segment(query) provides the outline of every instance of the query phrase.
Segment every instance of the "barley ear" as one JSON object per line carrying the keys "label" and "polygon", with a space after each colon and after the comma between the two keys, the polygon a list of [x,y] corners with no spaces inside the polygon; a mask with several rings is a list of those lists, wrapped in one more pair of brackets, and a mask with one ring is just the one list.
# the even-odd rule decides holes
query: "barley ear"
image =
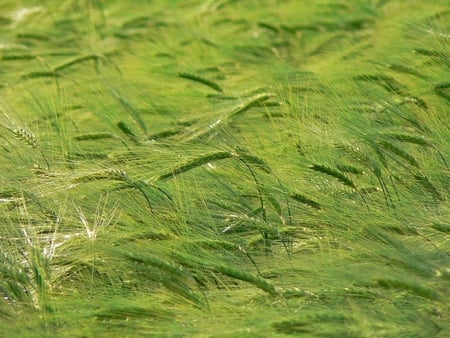
{"label": "barley ear", "polygon": [[177,75],[181,78],[187,79],[196,82],[200,83],[209,87],[219,92],[223,93],[223,89],[216,83],[210,80],[197,75],[185,72],[181,72]]}

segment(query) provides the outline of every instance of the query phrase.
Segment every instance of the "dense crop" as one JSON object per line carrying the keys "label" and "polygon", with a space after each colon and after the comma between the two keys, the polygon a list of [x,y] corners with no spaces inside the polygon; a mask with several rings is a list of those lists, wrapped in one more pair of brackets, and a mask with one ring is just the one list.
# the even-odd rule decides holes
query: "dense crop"
{"label": "dense crop", "polygon": [[450,81],[450,8],[446,1],[400,1],[192,0],[185,1],[7,0],[0,3],[0,336],[198,336],[251,337],[282,336],[341,337],[444,337],[449,334],[450,260],[449,254],[450,212]]}

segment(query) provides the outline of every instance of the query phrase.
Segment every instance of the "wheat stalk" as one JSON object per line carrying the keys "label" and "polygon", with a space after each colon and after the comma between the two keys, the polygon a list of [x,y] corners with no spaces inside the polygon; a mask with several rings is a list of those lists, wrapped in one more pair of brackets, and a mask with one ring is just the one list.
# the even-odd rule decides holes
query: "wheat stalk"
{"label": "wheat stalk", "polygon": [[106,180],[114,180],[124,182],[128,188],[136,189],[142,194],[145,199],[150,210],[153,213],[152,203],[149,196],[147,192],[148,188],[151,188],[152,190],[156,190],[163,194],[168,200],[172,202],[172,197],[162,189],[156,186],[152,183],[147,182],[140,180],[136,180],[130,177],[125,171],[118,169],[106,169],[83,175],[79,176],[71,180],[72,184],[86,183],[95,181]]}
{"label": "wheat stalk", "polygon": [[264,279],[258,276],[251,274],[239,269],[239,270],[227,265],[214,265],[210,267],[213,271],[219,272],[232,278],[244,281],[252,284],[258,288],[267,292],[272,295],[279,295],[279,291],[271,284]]}
{"label": "wheat stalk", "polygon": [[21,79],[26,79],[45,78],[49,77],[52,78],[57,78],[61,75],[57,73],[51,70],[52,71],[36,71],[32,72],[22,75]]}
{"label": "wheat stalk", "polygon": [[125,122],[121,121],[118,121],[116,125],[127,137],[137,145],[141,144],[140,143],[136,135],[135,134]]}
{"label": "wheat stalk", "polygon": [[94,133],[84,134],[73,137],[74,140],[78,141],[95,140],[104,139],[115,138],[116,136],[108,132],[101,132],[99,133]]}
{"label": "wheat stalk", "polygon": [[15,129],[10,129],[12,133],[16,136],[16,138],[24,142],[34,148],[38,148],[38,142],[34,134],[30,131],[20,127],[19,127]]}
{"label": "wheat stalk", "polygon": [[98,62],[100,60],[104,60],[103,56],[95,54],[91,54],[87,55],[78,57],[75,58],[65,62],[53,68],[53,72],[58,72],[65,69],[70,67],[79,63],[82,63],[88,61],[94,61]]}
{"label": "wheat stalk", "polygon": [[448,90],[450,87],[450,82],[444,82],[435,86],[434,89],[437,95],[438,95],[444,98],[448,101],[450,101],[450,93],[449,95]]}
{"label": "wheat stalk", "polygon": [[343,184],[352,188],[353,189],[357,190],[356,184],[347,176],[336,170],[332,168],[325,165],[319,164],[314,164],[309,166],[309,169],[326,174],[335,178]]}
{"label": "wheat stalk", "polygon": [[359,75],[352,78],[357,81],[362,81],[374,83],[382,87],[388,91],[399,95],[404,94],[404,90],[405,88],[403,85],[393,78],[385,75]]}
{"label": "wheat stalk", "polygon": [[165,173],[160,175],[156,180],[156,181],[168,179],[196,168],[208,163],[230,158],[233,158],[233,153],[226,151],[217,152],[201,156],[189,161],[186,163],[176,167]]}
{"label": "wheat stalk", "polygon": [[209,87],[219,92],[223,93],[223,89],[216,83],[212,81],[197,75],[185,72],[181,72],[177,74],[179,77],[200,83]]}
{"label": "wheat stalk", "polygon": [[377,143],[382,147],[392,153],[403,159],[405,161],[410,165],[417,168],[420,168],[418,161],[411,155],[405,151],[401,149],[392,143],[384,140],[379,140]]}
{"label": "wheat stalk", "polygon": [[145,134],[147,134],[147,128],[145,123],[142,119],[139,112],[135,109],[131,103],[116,90],[114,89],[110,89],[111,92],[114,97],[118,100],[120,104],[125,110],[126,111],[130,113],[133,118],[137,123]]}
{"label": "wheat stalk", "polygon": [[290,196],[293,198],[293,199],[306,205],[316,209],[321,210],[322,208],[320,204],[316,201],[302,194],[296,193],[295,193]]}

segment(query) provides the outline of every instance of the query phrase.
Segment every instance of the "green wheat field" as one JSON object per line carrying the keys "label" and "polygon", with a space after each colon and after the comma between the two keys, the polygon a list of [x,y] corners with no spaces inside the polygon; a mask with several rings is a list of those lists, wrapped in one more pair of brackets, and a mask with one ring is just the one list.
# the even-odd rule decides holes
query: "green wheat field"
{"label": "green wheat field", "polygon": [[450,4],[446,1],[357,0],[351,1],[247,0],[1,0],[0,9],[0,337],[450,337]]}

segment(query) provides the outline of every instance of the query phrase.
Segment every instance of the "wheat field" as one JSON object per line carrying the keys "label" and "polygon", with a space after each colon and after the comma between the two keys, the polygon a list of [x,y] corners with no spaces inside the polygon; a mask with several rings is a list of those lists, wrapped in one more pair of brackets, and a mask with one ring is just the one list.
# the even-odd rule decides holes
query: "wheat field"
{"label": "wheat field", "polygon": [[0,337],[448,337],[450,333],[450,169],[450,7],[447,1],[357,0],[353,1],[237,0],[126,0],[2,0],[0,10]]}

